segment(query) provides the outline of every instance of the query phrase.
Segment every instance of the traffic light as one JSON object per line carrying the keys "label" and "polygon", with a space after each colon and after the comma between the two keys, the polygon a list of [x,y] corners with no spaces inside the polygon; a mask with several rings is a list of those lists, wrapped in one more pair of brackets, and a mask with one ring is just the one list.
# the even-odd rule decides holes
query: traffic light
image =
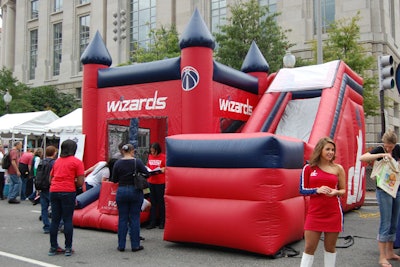
{"label": "traffic light", "polygon": [[122,9],[118,12],[114,12],[113,15],[114,18],[113,21],[114,28],[113,29],[114,35],[113,40],[117,42],[117,41],[122,42],[120,41],[126,38],[126,11]]}
{"label": "traffic light", "polygon": [[391,89],[393,89],[395,84],[394,78],[393,57],[390,55],[384,55],[378,57],[378,62],[379,80],[379,84],[380,90]]}

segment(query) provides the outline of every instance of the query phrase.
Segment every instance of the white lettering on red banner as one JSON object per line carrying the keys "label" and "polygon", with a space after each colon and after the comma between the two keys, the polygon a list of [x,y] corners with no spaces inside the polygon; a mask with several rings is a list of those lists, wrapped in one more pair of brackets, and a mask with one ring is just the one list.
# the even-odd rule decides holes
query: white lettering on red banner
{"label": "white lettering on red banner", "polygon": [[220,97],[219,102],[220,110],[222,111],[226,111],[236,113],[247,115],[251,115],[252,113],[253,105],[252,107],[249,103],[249,102],[248,98],[246,103],[244,103],[238,102],[227,99],[221,99]]}
{"label": "white lettering on red banner", "polygon": [[139,111],[143,109],[148,110],[161,110],[166,108],[166,101],[168,97],[158,97],[158,91],[155,91],[154,97],[149,98],[133,99],[128,100],[108,101],[107,104],[107,112],[114,112],[119,111],[117,112],[132,111]]}

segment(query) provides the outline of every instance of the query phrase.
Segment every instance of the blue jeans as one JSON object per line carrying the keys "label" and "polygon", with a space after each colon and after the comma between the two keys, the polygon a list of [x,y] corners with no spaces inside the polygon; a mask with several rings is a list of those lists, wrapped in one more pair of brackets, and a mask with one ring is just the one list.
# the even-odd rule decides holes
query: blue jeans
{"label": "blue jeans", "polygon": [[396,238],[396,234],[397,228],[400,212],[400,189],[397,193],[396,199],[394,198],[381,189],[377,187],[376,194],[377,200],[379,207],[380,215],[380,219],[379,232],[377,238],[378,241],[383,242],[394,242]]}
{"label": "blue jeans", "polygon": [[137,189],[133,186],[119,186],[117,191],[116,198],[119,216],[118,223],[118,247],[125,250],[126,242],[126,238],[128,231],[129,226],[129,231],[131,244],[131,248],[138,248],[140,245],[140,218],[141,206],[144,198],[142,190]]}
{"label": "blue jeans", "polygon": [[20,196],[21,200],[25,200],[27,198],[26,193],[26,189],[28,178],[24,177],[21,177],[21,192]]}
{"label": "blue jeans", "polygon": [[36,190],[33,190],[33,191],[28,197],[29,200],[34,200],[36,196]]}
{"label": "blue jeans", "polygon": [[88,184],[89,183],[85,182],[86,190],[87,191],[91,189],[92,187],[93,189],[93,186]]}
{"label": "blue jeans", "polygon": [[16,174],[11,174],[9,175],[10,181],[8,198],[11,199],[16,199],[19,194],[20,194],[21,184],[21,178]]}
{"label": "blue jeans", "polygon": [[73,232],[73,226],[72,222],[73,214],[75,206],[76,192],[50,192],[50,200],[52,211],[52,218],[50,226],[50,244],[52,248],[57,248],[58,244],[57,237],[60,223],[62,218],[64,225],[65,248],[72,248]]}
{"label": "blue jeans", "polygon": [[48,190],[42,190],[40,193],[41,214],[43,225],[43,230],[45,231],[49,231],[50,229],[50,222],[48,214],[48,209],[50,205],[50,194]]}

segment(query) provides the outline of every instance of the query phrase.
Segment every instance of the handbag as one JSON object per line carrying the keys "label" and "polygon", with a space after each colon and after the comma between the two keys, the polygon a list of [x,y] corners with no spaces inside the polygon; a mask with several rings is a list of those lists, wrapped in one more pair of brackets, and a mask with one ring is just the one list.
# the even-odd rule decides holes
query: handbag
{"label": "handbag", "polygon": [[384,157],[379,161],[376,160],[374,163],[371,175],[372,179],[376,178],[377,186],[383,190],[394,198],[396,198],[397,193],[400,183],[400,172],[398,164],[393,158]]}
{"label": "handbag", "polygon": [[135,171],[133,175],[134,177],[134,184],[136,188],[141,190],[145,189],[149,187],[147,180],[147,178],[141,173],[137,171],[136,164],[136,158],[135,161]]}

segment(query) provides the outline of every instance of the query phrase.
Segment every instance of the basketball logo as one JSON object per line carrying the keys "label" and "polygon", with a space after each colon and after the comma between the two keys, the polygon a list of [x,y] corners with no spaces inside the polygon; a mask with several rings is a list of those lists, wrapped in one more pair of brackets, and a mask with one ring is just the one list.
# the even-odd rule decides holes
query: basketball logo
{"label": "basketball logo", "polygon": [[190,66],[187,66],[183,68],[181,73],[182,81],[182,89],[185,91],[189,91],[193,89],[198,85],[199,81],[199,74],[196,69]]}

